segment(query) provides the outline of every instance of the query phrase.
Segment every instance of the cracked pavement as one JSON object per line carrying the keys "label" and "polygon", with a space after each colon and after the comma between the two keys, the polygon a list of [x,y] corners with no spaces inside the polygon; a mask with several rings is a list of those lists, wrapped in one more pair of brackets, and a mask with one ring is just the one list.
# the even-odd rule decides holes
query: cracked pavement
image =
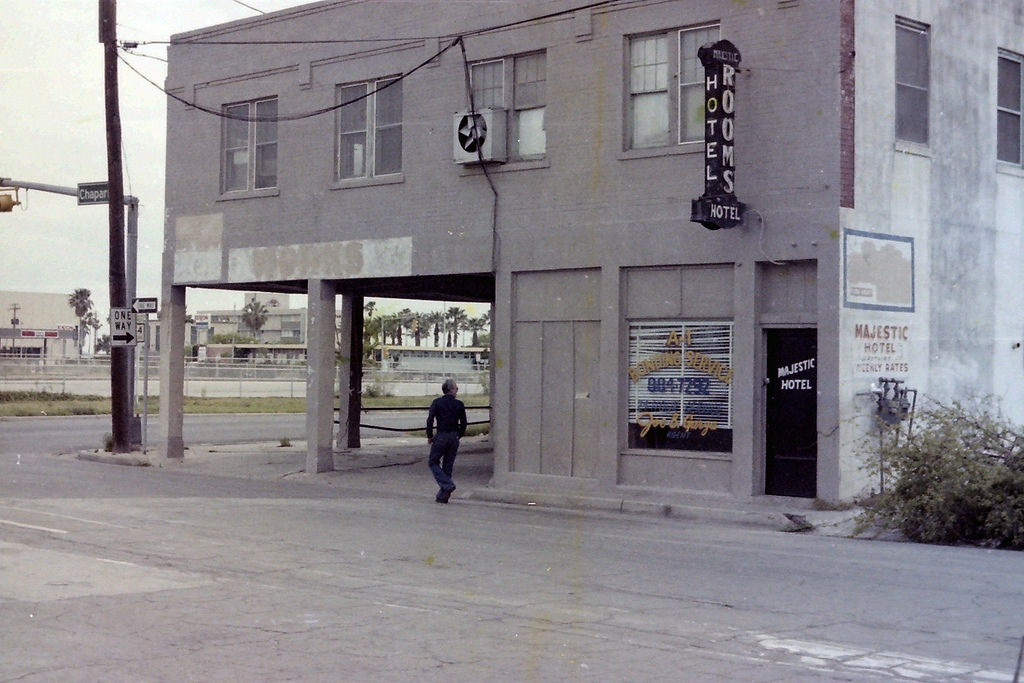
{"label": "cracked pavement", "polygon": [[[127,467],[42,455],[0,461],[0,681],[562,681],[795,681],[952,680],[1011,681],[1024,627],[1024,554],[975,548],[940,547],[780,532],[769,527],[591,510],[555,509],[456,496],[449,506],[434,505],[429,474],[421,461],[383,467],[375,460],[325,476],[297,475],[285,457],[275,463],[283,477],[185,467]],[[475,460],[466,457],[463,472],[471,480]]]}

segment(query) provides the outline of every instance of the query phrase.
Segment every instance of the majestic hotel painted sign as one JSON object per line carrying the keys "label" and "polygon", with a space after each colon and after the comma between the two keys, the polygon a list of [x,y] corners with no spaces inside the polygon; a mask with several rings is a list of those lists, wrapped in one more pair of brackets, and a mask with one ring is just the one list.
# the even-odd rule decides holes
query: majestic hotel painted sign
{"label": "majestic hotel painted sign", "polygon": [[733,227],[742,221],[743,205],[736,197],[734,189],[735,175],[734,137],[735,95],[736,74],[741,57],[736,47],[726,39],[702,46],[698,51],[698,56],[705,69],[705,160],[704,169],[705,193],[699,198],[691,201],[691,220],[713,230]]}

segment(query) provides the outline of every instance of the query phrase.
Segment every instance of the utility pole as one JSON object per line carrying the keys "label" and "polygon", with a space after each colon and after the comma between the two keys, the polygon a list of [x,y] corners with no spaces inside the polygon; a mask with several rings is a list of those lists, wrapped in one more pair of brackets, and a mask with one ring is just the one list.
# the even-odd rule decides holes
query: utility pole
{"label": "utility pole", "polygon": [[[125,256],[124,199],[122,161],[121,127],[119,111],[116,29],[116,0],[99,0],[99,37],[104,49],[104,81],[109,200],[109,284],[111,308],[127,308]],[[127,452],[131,450],[131,415],[130,394],[131,353],[126,346],[111,346],[112,444],[113,452]]]}
{"label": "utility pole", "polygon": [[12,303],[10,309],[12,312],[11,325],[13,330],[11,347],[12,355],[16,355],[15,351],[17,332],[17,328],[20,323],[17,315],[20,305],[16,303]]}

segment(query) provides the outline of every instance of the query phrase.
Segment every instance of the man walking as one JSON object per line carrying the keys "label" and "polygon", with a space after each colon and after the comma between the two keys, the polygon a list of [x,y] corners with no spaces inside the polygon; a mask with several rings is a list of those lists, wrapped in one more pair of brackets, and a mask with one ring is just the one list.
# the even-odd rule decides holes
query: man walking
{"label": "man walking", "polygon": [[[427,441],[431,445],[428,465],[439,487],[435,502],[447,504],[452,493],[456,487],[452,479],[453,467],[461,437],[465,435],[468,422],[464,403],[456,398],[459,386],[451,377],[442,382],[442,396],[434,399],[430,406],[426,424]],[[437,431],[435,436],[434,425],[436,420]]]}

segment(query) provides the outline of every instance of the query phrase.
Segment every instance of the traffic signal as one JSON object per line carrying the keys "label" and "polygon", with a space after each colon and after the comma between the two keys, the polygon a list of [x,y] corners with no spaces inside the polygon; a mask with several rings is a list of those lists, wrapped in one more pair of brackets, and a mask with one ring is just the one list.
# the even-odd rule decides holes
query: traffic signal
{"label": "traffic signal", "polygon": [[12,212],[13,207],[20,204],[15,195],[7,194],[0,194],[0,212]]}

